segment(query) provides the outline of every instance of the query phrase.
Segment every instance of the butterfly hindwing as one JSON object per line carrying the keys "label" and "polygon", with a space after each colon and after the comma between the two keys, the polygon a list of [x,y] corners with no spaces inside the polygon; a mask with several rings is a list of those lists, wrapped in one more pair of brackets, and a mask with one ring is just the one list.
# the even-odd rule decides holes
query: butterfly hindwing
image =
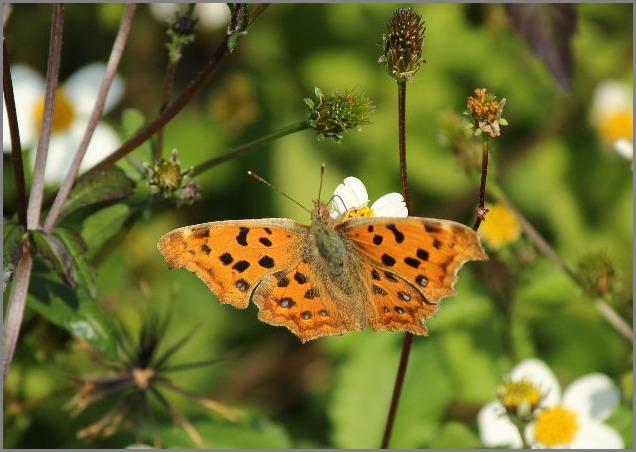
{"label": "butterfly hindwing", "polygon": [[442,298],[454,294],[453,286],[457,278],[457,272],[467,260],[483,260],[487,258],[474,231],[466,226],[452,221],[414,217],[400,218],[388,218],[372,217],[351,219],[339,226],[346,235],[353,240],[359,251],[369,263],[376,267],[393,273],[421,291],[427,301],[435,304]]}
{"label": "butterfly hindwing", "polygon": [[424,320],[433,316],[437,310],[439,305],[427,300],[422,290],[397,274],[370,264],[366,264],[363,271],[370,276],[372,283],[372,298],[367,304],[367,317],[369,326],[374,330],[397,330],[406,331],[420,335],[427,335],[427,328],[422,324]]}
{"label": "butterfly hindwing", "polygon": [[269,324],[286,326],[304,342],[319,337],[327,335],[339,335],[350,330],[361,330],[364,326],[363,318],[356,320],[353,316],[347,315],[341,306],[334,300],[325,286],[322,279],[308,263],[300,261],[289,267],[268,275],[255,291],[253,298],[254,302],[259,308],[259,319]]}
{"label": "butterfly hindwing", "polygon": [[184,227],[172,231],[163,236],[158,243],[158,248],[166,260],[170,269],[184,267],[199,276],[216,295],[222,303],[228,303],[238,308],[244,308],[248,306],[251,295],[261,279],[268,275],[286,268],[298,253],[301,248],[300,244],[307,228],[289,219],[274,218],[270,219],[214,222]]}

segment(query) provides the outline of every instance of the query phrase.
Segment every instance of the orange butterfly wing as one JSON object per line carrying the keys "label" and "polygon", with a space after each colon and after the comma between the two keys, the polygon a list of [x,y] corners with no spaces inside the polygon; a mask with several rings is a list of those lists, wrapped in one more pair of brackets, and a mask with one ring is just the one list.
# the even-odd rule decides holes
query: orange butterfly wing
{"label": "orange butterfly wing", "polygon": [[359,251],[365,258],[365,276],[371,279],[373,298],[367,305],[368,324],[375,330],[403,330],[418,334],[428,334],[423,322],[438,310],[438,302],[444,297],[454,294],[453,287],[457,279],[457,273],[466,261],[488,259],[475,232],[466,226],[452,221],[413,217],[401,218],[385,218],[373,217],[350,219],[338,227],[353,240]]}
{"label": "orange butterfly wing", "polygon": [[294,265],[300,258],[299,252],[307,227],[288,219],[275,218],[256,220],[222,221],[189,226],[173,230],[162,237],[157,244],[159,250],[167,262],[170,269],[184,267],[202,279],[222,303],[228,303],[238,308],[244,309],[248,306],[252,294],[262,279],[266,276]]}
{"label": "orange butterfly wing", "polygon": [[364,329],[365,324],[362,318],[357,319],[333,299],[322,279],[308,263],[301,261],[294,266],[267,276],[254,294],[253,298],[254,302],[259,308],[259,319],[269,324],[285,326],[300,338],[302,342],[326,335],[340,335],[347,331]]}

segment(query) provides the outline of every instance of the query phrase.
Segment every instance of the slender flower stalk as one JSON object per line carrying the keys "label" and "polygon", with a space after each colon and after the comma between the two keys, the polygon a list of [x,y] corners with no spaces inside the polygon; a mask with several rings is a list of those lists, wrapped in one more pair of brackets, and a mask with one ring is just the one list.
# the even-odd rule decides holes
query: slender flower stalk
{"label": "slender flower stalk", "polygon": [[[383,35],[384,54],[379,58],[378,63],[386,64],[387,73],[397,81],[398,91],[398,132],[399,162],[403,196],[407,209],[410,208],[410,192],[408,182],[406,140],[406,83],[414,78],[420,68],[420,64],[426,62],[421,57],[424,38],[424,27],[421,15],[408,8],[404,8],[396,11],[387,23],[387,34]],[[410,355],[413,338],[413,334],[406,332],[399,365],[382,441],[381,448],[388,448]]]}
{"label": "slender flower stalk", "polygon": [[67,174],[45,221],[43,228],[45,232],[50,232],[58,219],[64,203],[68,196],[77,177],[82,160],[86,153],[87,149],[96,127],[103,114],[106,98],[111,85],[115,77],[128,37],[136,8],[136,4],[128,4],[124,13],[118,33],[115,39],[105,73],[92,114],[81,142],[78,149],[68,170]]}
{"label": "slender flower stalk", "polygon": [[17,118],[15,100],[7,47],[5,38],[3,41],[3,89],[4,97],[7,108],[7,119],[9,126],[11,140],[12,158],[14,170],[14,175],[16,187],[18,221],[25,229],[27,224],[26,201],[26,188],[21,145]]}

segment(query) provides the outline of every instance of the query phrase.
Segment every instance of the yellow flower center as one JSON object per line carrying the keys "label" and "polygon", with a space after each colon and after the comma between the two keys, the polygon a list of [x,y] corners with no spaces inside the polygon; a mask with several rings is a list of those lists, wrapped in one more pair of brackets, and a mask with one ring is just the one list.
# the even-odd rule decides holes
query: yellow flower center
{"label": "yellow flower center", "polygon": [[375,215],[373,211],[370,207],[365,206],[357,209],[351,209],[347,211],[345,215],[349,218],[358,217],[374,217]]}
{"label": "yellow flower center", "polygon": [[[58,88],[56,92],[55,103],[52,125],[52,132],[62,132],[69,128],[75,119],[76,115],[75,110],[70,100],[62,88]],[[44,112],[44,98],[42,98],[36,105],[33,113],[35,117],[35,122],[40,128]]]}
{"label": "yellow flower center", "polygon": [[479,233],[486,243],[493,249],[499,249],[515,241],[519,238],[521,231],[521,227],[515,214],[503,204],[497,204],[490,207],[485,220],[479,229]]}
{"label": "yellow flower center", "polygon": [[538,415],[534,425],[535,439],[547,447],[554,447],[571,443],[579,427],[576,414],[570,410],[562,406],[554,406],[543,411]]}
{"label": "yellow flower center", "polygon": [[610,115],[600,118],[599,123],[599,132],[603,139],[611,143],[619,139],[627,139],[633,142],[633,111],[630,109],[622,109],[624,110],[619,110]]}
{"label": "yellow flower center", "polygon": [[519,414],[520,408],[529,414],[536,408],[541,400],[542,395],[538,388],[529,381],[522,380],[520,381],[511,381],[505,383],[500,393],[500,400],[504,407],[509,411]]}

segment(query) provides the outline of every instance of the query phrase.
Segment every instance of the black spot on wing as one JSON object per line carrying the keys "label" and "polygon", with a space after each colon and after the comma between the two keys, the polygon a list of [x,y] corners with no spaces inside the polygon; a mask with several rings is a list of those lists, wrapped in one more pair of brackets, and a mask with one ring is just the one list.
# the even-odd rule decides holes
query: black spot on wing
{"label": "black spot on wing", "polygon": [[387,229],[388,229],[393,233],[395,240],[397,243],[401,243],[404,241],[405,237],[403,233],[393,224],[392,223],[386,225]]}
{"label": "black spot on wing", "polygon": [[236,238],[237,243],[242,246],[246,246],[248,245],[247,240],[247,236],[250,230],[249,228],[245,227],[240,227],[240,231]]}

